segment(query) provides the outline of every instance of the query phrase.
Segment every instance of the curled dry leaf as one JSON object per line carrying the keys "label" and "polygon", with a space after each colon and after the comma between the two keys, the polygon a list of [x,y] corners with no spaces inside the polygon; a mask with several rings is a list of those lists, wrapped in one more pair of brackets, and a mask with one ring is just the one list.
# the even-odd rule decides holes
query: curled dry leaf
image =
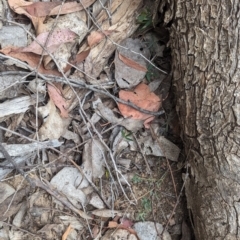
{"label": "curled dry leaf", "polygon": [[[145,84],[141,83],[135,88],[133,92],[131,91],[127,91],[121,90],[119,93],[119,98],[123,100],[132,102],[133,103],[137,106],[146,110],[157,112],[159,109],[161,105],[161,99],[156,95],[152,92],[150,92],[149,87]],[[154,118],[154,116],[147,114],[143,113],[128,106],[124,104],[119,103],[118,106],[121,113],[124,117],[129,117],[135,119],[139,119],[144,120],[144,124],[146,128],[149,128],[149,124]]]}
{"label": "curled dry leaf", "polygon": [[29,18],[30,18],[34,25],[34,26],[36,30],[39,22],[40,21],[44,21],[45,17],[60,14],[65,14],[73,12],[79,11],[90,6],[96,0],[82,0],[81,3],[74,2],[70,2],[62,4],[62,2],[61,1],[53,2],[41,2],[33,3],[22,0],[8,0],[8,3],[11,9],[15,12],[19,14],[23,14]]}
{"label": "curled dry leaf", "polygon": [[[29,53],[19,52],[19,48],[8,47],[1,50],[0,51],[1,52],[4,54],[25,62],[27,62],[29,66],[33,68],[37,68],[37,71],[43,74],[47,74],[52,75],[61,76],[61,72],[60,74],[57,70],[48,70],[44,68],[42,62],[39,66],[40,58],[40,56],[33,53]],[[24,66],[23,67],[24,69]]]}
{"label": "curled dry leaf", "polygon": [[49,96],[57,107],[58,107],[61,113],[59,114],[64,118],[68,118],[68,114],[66,101],[65,100],[62,94],[62,89],[61,84],[49,84],[47,85],[48,89],[48,92]]}
{"label": "curled dry leaf", "polygon": [[123,55],[119,53],[119,59],[125,64],[130,67],[135,69],[146,73],[147,72],[147,68],[144,66],[131,59],[126,57]]}
{"label": "curled dry leaf", "polygon": [[150,51],[143,42],[137,39],[128,38],[121,42],[122,47],[118,47],[116,52],[114,61],[115,65],[115,78],[119,87],[121,88],[130,89],[136,86],[142,82],[146,73],[147,69],[147,63],[145,59],[149,59],[150,55]]}
{"label": "curled dry leaf", "polygon": [[[48,53],[49,52],[52,53],[57,50],[57,49],[61,44],[69,42],[74,42],[77,36],[77,34],[67,29],[58,29],[60,30],[53,31],[49,37],[49,32],[41,33],[41,34],[37,36],[36,40],[34,41],[28,46],[22,49],[21,52],[30,52],[41,55],[48,55]],[[48,52],[43,50],[43,46],[45,48]]]}

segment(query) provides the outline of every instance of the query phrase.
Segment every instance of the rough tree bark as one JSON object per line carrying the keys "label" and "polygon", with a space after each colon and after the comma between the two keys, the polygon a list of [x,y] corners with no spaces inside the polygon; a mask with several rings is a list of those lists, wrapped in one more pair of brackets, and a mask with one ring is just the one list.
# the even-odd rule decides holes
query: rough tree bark
{"label": "rough tree bark", "polygon": [[[220,239],[229,240],[240,239],[240,115],[240,37],[240,5],[239,0],[166,0],[169,8],[165,14],[165,23],[172,21],[170,32],[170,42],[172,50],[173,66],[173,79],[177,94],[177,109],[182,127],[187,159],[190,166],[190,174],[187,180],[186,191],[188,206],[192,211],[196,240],[216,240]],[[160,10],[164,4],[160,2]]]}

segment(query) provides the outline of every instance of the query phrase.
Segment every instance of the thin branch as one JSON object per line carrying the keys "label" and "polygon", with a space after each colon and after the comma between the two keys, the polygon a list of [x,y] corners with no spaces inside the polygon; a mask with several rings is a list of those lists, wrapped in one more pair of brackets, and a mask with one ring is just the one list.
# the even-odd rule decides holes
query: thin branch
{"label": "thin branch", "polygon": [[140,151],[142,156],[144,159],[145,163],[147,167],[147,171],[152,177],[152,172],[150,168],[149,164],[143,151],[139,143],[135,134],[133,132],[132,134],[134,137],[138,147]]}
{"label": "thin branch", "polygon": [[13,228],[15,228],[21,231],[22,232],[32,235],[33,237],[40,238],[40,236],[36,234],[34,234],[26,230],[16,226],[7,222],[1,221],[0,222],[1,224],[12,227]]}
{"label": "thin branch", "polygon": [[21,170],[18,166],[14,161],[10,155],[9,154],[4,147],[2,143],[0,143],[0,150],[6,159],[6,160],[10,162],[19,173],[30,183],[31,187],[35,187],[34,183],[31,180],[27,174],[25,174],[25,173],[22,169]]}

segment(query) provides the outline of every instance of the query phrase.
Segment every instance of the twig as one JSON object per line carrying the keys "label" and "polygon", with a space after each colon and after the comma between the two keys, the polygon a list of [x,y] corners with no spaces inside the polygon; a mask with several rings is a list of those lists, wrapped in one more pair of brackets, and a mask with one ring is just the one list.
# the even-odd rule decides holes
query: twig
{"label": "twig", "polygon": [[17,193],[20,189],[24,180],[24,178],[22,178],[21,182],[18,186],[11,199],[10,203],[9,203],[7,208],[3,215],[4,217],[6,214],[9,210],[12,204]]}
{"label": "twig", "polygon": [[169,168],[172,180],[175,193],[177,199],[178,194],[177,196],[177,191],[175,182],[171,167],[169,163],[169,159],[166,157],[166,153],[165,152],[163,148],[162,150],[161,144],[152,127],[151,126],[150,124],[150,128],[152,136],[155,141],[157,141],[158,144],[166,159],[168,167]]}
{"label": "twig", "polygon": [[138,147],[140,151],[142,156],[144,159],[145,163],[147,167],[147,171],[152,177],[152,172],[150,168],[149,164],[143,151],[139,143],[135,134],[133,132],[132,134],[134,137]]}
{"label": "twig", "polygon": [[[38,74],[43,80],[48,81],[52,81],[66,83],[72,86],[76,87],[80,87],[88,89],[105,95],[111,98],[112,99],[116,102],[124,104],[129,106],[143,113],[155,116],[159,116],[164,114],[166,112],[163,110],[156,112],[149,111],[141,108],[129,101],[125,101],[114,96],[110,93],[108,91],[99,89],[91,85],[89,85],[83,82],[71,80],[71,79],[64,78],[52,76],[47,76],[47,77],[42,74],[38,73]],[[2,54],[0,54],[1,57],[13,60],[28,67],[30,70],[34,72],[34,69],[29,66],[21,61],[9,56],[6,56]]]}
{"label": "twig", "polygon": [[[139,107],[129,101],[125,101],[112,95],[112,94],[107,91],[100,86],[95,87],[91,85],[89,85],[81,81],[77,81],[70,79],[69,78],[67,82],[66,81],[64,78],[58,77],[52,76],[54,77],[49,76],[44,78],[44,80],[49,81],[54,81],[58,82],[67,83],[73,86],[76,87],[80,87],[88,89],[105,95],[109,97],[115,101],[116,102],[124,104],[129,106],[139,111],[150,115],[157,116],[163,115],[166,112],[163,110],[156,112],[149,111],[145,109]],[[99,89],[100,88],[102,89]]]}
{"label": "twig", "polygon": [[124,47],[120,45],[114,41],[106,34],[104,32],[97,22],[95,18],[91,16],[91,15],[87,10],[82,3],[82,0],[78,0],[83,6],[84,10],[86,11],[88,15],[91,19],[96,27],[102,32],[109,41],[111,41],[112,44],[116,46],[129,51],[135,54],[140,56],[144,59],[155,68],[161,72],[165,74],[169,74],[167,72],[159,68],[148,59],[142,54],[134,51],[126,47]]}
{"label": "twig", "polygon": [[94,189],[98,195],[107,207],[107,208],[111,209],[111,207],[107,202],[105,198],[101,195],[99,191],[95,185],[87,176],[81,168],[71,159],[69,159],[70,161],[80,172],[87,180]]}
{"label": "twig", "polygon": [[[109,152],[110,158],[113,164],[114,170],[115,170],[118,182],[124,195],[129,202],[131,202],[126,193],[125,192],[124,188],[123,188],[119,178],[119,174],[120,174],[122,178],[126,181],[127,184],[130,188],[131,192],[132,192],[130,184],[128,183],[122,174],[118,169],[116,165],[115,160],[114,158],[111,150],[104,141],[103,142],[102,136],[95,127],[93,123],[91,121],[87,116],[83,108],[82,104],[80,104],[80,107],[79,112],[83,120],[87,127],[86,118],[90,124],[92,128],[97,135],[100,141],[108,152]],[[109,166],[103,154],[103,155],[107,169],[108,169],[111,179],[115,179],[114,178],[112,174]],[[88,127],[88,131],[90,131],[89,129]],[[100,151],[102,151],[101,148]]]}
{"label": "twig", "polygon": [[176,208],[178,205],[180,201],[180,198],[186,183],[188,176],[188,170],[187,168],[187,173],[185,174],[185,178],[181,189],[176,202],[174,206],[170,216],[169,215],[168,221],[163,230],[162,235],[164,232],[167,228],[173,215],[174,215]]}
{"label": "twig", "polygon": [[8,153],[2,144],[1,142],[0,145],[0,150],[6,159],[6,160],[10,162],[19,173],[30,183],[31,187],[35,187],[34,184],[29,177],[23,170],[19,168],[17,164],[16,164],[12,158]]}
{"label": "twig", "polygon": [[51,195],[53,196],[63,204],[82,217],[86,219],[92,219],[87,214],[80,210],[75,208],[72,204],[70,204],[66,197],[61,195],[58,191],[51,186],[50,183],[46,182],[46,185],[43,184],[37,176],[31,176],[31,177],[25,174],[22,170],[18,168],[17,164],[16,164],[8,153],[3,146],[1,142],[0,144],[0,150],[8,161],[12,163],[12,164],[19,173],[30,183],[31,187],[39,187],[46,191]]}
{"label": "twig", "polygon": [[106,12],[108,16],[109,22],[110,20],[110,25],[112,25],[112,21],[111,23],[112,19],[112,16],[109,10],[108,11],[108,7],[107,9],[103,4],[101,0],[99,0],[99,2],[101,6]]}
{"label": "twig", "polygon": [[36,234],[34,234],[26,230],[21,228],[9,223],[2,221],[1,222],[0,220],[1,224],[9,226],[13,228],[15,228],[23,232],[31,235],[35,237],[39,237],[40,239],[40,236]]}
{"label": "twig", "polygon": [[37,176],[31,176],[31,180],[34,182],[35,186],[36,186],[46,191],[47,192],[59,201],[64,205],[70,209],[74,212],[78,214],[83,218],[88,219],[93,219],[89,216],[84,212],[76,208],[70,203],[69,203],[68,199],[55,189],[49,182],[45,181],[45,184],[43,184]]}

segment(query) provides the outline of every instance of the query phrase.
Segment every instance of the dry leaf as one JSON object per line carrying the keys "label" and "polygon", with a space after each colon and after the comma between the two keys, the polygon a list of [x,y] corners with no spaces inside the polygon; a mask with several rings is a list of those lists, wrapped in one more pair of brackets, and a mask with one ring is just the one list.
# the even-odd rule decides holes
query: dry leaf
{"label": "dry leaf", "polygon": [[119,87],[127,89],[131,89],[136,86],[142,82],[146,74],[147,68],[147,63],[145,59],[150,59],[150,51],[142,41],[138,39],[128,38],[121,42],[122,48],[118,47],[118,49],[115,53],[115,57],[114,61],[115,65],[115,78]]}
{"label": "dry leaf", "polygon": [[66,101],[62,95],[62,89],[61,84],[57,84],[57,83],[52,85],[48,84],[47,86],[48,88],[48,92],[49,96],[57,107],[58,107],[61,113],[59,114],[64,118],[68,118],[68,114]]}
{"label": "dry leaf", "polygon": [[72,228],[70,224],[64,233],[62,237],[62,240],[66,240],[68,236],[73,229]]}
{"label": "dry leaf", "polygon": [[[89,56],[85,60],[84,64],[80,64],[79,68],[83,70],[85,74],[90,74],[91,78],[87,78],[88,81],[93,84],[100,84],[92,78],[97,78],[107,64],[109,59],[112,55],[116,48],[116,45],[112,44],[112,41],[118,44],[121,44],[122,40],[128,38],[136,29],[138,27],[135,20],[138,8],[142,6],[142,0],[131,0],[133,1],[125,0],[120,1],[110,1],[108,8],[112,14],[111,19],[111,26],[110,24],[108,15],[105,9],[101,8],[101,10],[96,16],[96,21],[100,24],[102,29],[112,30],[111,39],[107,39],[101,42],[91,49]],[[84,51],[88,46],[83,46],[79,51]]]}
{"label": "dry leaf", "polygon": [[32,16],[39,17],[43,17],[48,16],[51,11],[51,9],[55,8],[56,6],[61,5],[61,2],[35,2],[30,5],[24,6],[23,7],[23,8],[26,12]]}
{"label": "dry leaf", "polygon": [[100,229],[99,228],[96,224],[91,231],[92,231],[93,238],[95,239],[98,235],[100,231]]}
{"label": "dry leaf", "polygon": [[131,233],[136,235],[136,231],[130,227],[134,226],[133,225],[133,222],[129,219],[125,217],[122,217],[120,220],[120,221],[122,223],[118,224],[117,221],[109,221],[108,226],[108,228],[112,228],[125,229],[129,231]]}
{"label": "dry leaf", "polygon": [[27,62],[29,66],[33,68],[37,68],[38,67],[37,71],[43,74],[47,74],[52,75],[61,76],[61,72],[60,74],[57,70],[48,70],[43,67],[43,64],[40,64],[39,66],[40,56],[33,53],[25,53],[19,52],[19,48],[14,48],[8,47],[10,48],[7,48],[0,50],[3,54],[7,55],[22,61],[25,62]]}
{"label": "dry leaf", "polygon": [[41,2],[33,3],[22,0],[8,0],[9,5],[11,9],[15,12],[19,14],[23,14],[29,18],[30,18],[34,25],[35,29],[37,29],[39,21],[44,21],[45,17],[59,14],[65,14],[82,10],[83,9],[90,6],[96,0],[81,0],[82,4],[80,3],[74,2],[70,2],[62,4],[62,2],[61,1],[53,2]]}
{"label": "dry leaf", "polygon": [[100,178],[104,175],[105,171],[105,161],[104,161],[106,150],[102,144],[99,140],[93,139],[94,140],[89,140],[84,146],[83,152],[82,155],[82,168],[88,178],[91,180],[94,178]]}
{"label": "dry leaf", "polygon": [[131,228],[133,225],[134,224],[133,221],[132,222],[129,218],[125,217],[122,217],[120,220],[122,226],[126,228]]}
{"label": "dry leaf", "polygon": [[[51,10],[50,14],[49,14],[50,16],[54,15],[58,15],[58,14],[60,10],[60,14],[65,14],[74,12],[82,10],[85,8],[86,8],[93,4],[96,0],[81,0],[81,3],[75,2],[69,2],[65,3],[61,8],[61,5],[58,6]],[[63,3],[61,2],[60,2],[61,4]]]}
{"label": "dry leaf", "polygon": [[119,53],[119,59],[125,64],[130,67],[143,72],[147,72],[147,68],[144,66],[138,63],[131,59],[126,57]]}
{"label": "dry leaf", "polygon": [[92,31],[88,37],[87,39],[89,47],[93,47],[102,41],[102,39],[103,39],[107,36],[111,34],[112,31],[102,31],[104,32],[96,31]]}
{"label": "dry leaf", "polygon": [[71,119],[67,118],[63,118],[60,116],[58,111],[55,105],[51,99],[49,99],[48,104],[44,106],[39,107],[38,110],[39,114],[44,120],[44,124],[40,127],[39,132],[39,137],[41,140],[50,139],[57,139],[59,138],[65,133]]}
{"label": "dry leaf", "polygon": [[[141,83],[135,88],[133,92],[131,91],[127,91],[121,90],[119,93],[119,98],[123,100],[132,102],[134,104],[139,107],[149,111],[157,112],[159,109],[161,105],[161,101],[159,97],[152,92],[150,92],[149,87],[145,84]],[[154,118],[154,116],[147,114],[143,113],[128,106],[124,104],[119,103],[118,106],[121,113],[124,117],[130,117],[134,119],[140,119],[145,121],[144,124],[146,128],[149,128],[149,124]]]}
{"label": "dry leaf", "polygon": [[[28,46],[22,49],[21,52],[30,52],[41,55],[48,55],[48,52],[50,52],[51,54],[52,53],[58,49],[61,44],[69,42],[74,42],[77,36],[77,34],[67,29],[60,29],[62,30],[57,30],[52,32],[50,36],[49,37],[49,32],[41,33],[41,34],[37,36],[36,40],[34,41]],[[44,51],[42,46],[44,46],[47,51]],[[46,40],[47,41],[47,45],[46,42]]]}
{"label": "dry leaf", "polygon": [[131,131],[135,132],[142,128],[143,126],[143,122],[140,120],[133,119],[127,118],[128,119],[121,118],[117,118],[112,110],[105,105],[107,104],[103,104],[99,98],[97,100],[93,102],[93,106],[98,115],[103,117],[106,121],[112,123],[113,125],[115,124],[124,126],[126,129]]}
{"label": "dry leaf", "polygon": [[[58,17],[57,24],[55,18],[49,18],[43,23],[45,24],[39,24],[38,27],[37,31],[38,35],[41,33],[46,32],[50,32],[54,27],[54,30],[70,29],[72,32],[76,33],[78,37],[76,38],[77,43],[81,43],[82,41],[85,37],[88,31],[88,28],[86,24],[82,19],[83,18],[85,13],[77,12],[73,13],[71,13],[64,15]],[[73,42],[69,42],[61,44],[57,49],[57,50],[52,53],[52,56],[45,56],[43,61],[44,63],[45,68],[51,68],[55,66],[54,62],[55,63],[57,63],[58,69],[60,72],[67,68],[68,63],[72,57],[71,57],[74,51],[75,53],[77,47],[75,41]]]}
{"label": "dry leaf", "polygon": [[87,204],[87,199],[86,194],[82,191],[82,187],[86,187],[88,183],[86,183],[86,179],[84,182],[84,178],[82,175],[79,171],[79,170],[73,167],[65,167],[60,171],[52,178],[50,182],[58,191],[62,192],[75,207],[79,209],[83,207],[80,206]]}
{"label": "dry leaf", "polygon": [[69,63],[64,70],[64,74],[65,73],[69,70],[70,70],[72,66],[71,65],[72,65],[76,66],[80,63],[85,60],[88,55],[89,55],[90,49],[85,51],[84,51],[80,53],[75,56],[74,60],[71,60],[70,62],[71,64],[70,66]]}
{"label": "dry leaf", "polygon": [[118,227],[119,224],[117,222],[113,221],[109,221],[108,226],[108,228],[114,228]]}

